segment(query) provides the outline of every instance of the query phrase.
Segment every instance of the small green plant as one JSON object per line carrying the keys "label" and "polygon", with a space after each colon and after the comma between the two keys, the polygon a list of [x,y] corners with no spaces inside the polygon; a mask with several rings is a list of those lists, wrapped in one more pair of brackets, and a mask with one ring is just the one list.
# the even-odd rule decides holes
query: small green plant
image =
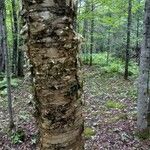
{"label": "small green plant", "polygon": [[86,138],[90,138],[90,137],[95,135],[96,133],[92,128],[88,127],[87,126],[84,130],[84,135]]}
{"label": "small green plant", "polygon": [[114,100],[109,100],[106,102],[106,106],[108,109],[113,108],[118,109],[122,109],[126,106],[125,105],[119,102],[113,101]]}
{"label": "small green plant", "polygon": [[33,144],[31,145],[36,144],[37,140],[37,136],[35,135],[33,135],[31,139],[31,144]]}
{"label": "small green plant", "polygon": [[[4,79],[1,81],[0,82],[0,96],[4,97],[7,96],[7,82],[6,78],[2,78]],[[19,85],[20,80],[16,78],[13,78],[11,81],[11,86],[15,88],[16,87]]]}
{"label": "small green plant", "polygon": [[[0,82],[0,90],[2,90],[6,88],[7,88],[7,79],[5,78],[1,81]],[[13,87],[17,87],[19,83],[20,80],[16,78],[13,78],[11,81],[11,86]]]}
{"label": "small green plant", "polygon": [[13,144],[18,144],[23,142],[25,137],[25,134],[23,130],[19,129],[19,130],[12,133],[11,136],[11,140]]}
{"label": "small green plant", "polygon": [[7,88],[4,89],[0,91],[0,96],[4,97],[7,96]]}
{"label": "small green plant", "polygon": [[29,116],[30,118],[29,113],[28,115],[25,111],[21,111],[19,114],[19,118],[26,121],[29,120]]}
{"label": "small green plant", "polygon": [[137,99],[137,90],[136,89],[132,89],[128,91],[127,95],[135,100]]}

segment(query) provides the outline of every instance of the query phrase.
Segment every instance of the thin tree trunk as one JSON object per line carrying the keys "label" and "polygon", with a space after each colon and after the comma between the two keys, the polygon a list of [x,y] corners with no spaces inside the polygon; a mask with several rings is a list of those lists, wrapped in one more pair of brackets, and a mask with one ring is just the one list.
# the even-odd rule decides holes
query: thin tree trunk
{"label": "thin tree trunk", "polygon": [[94,39],[94,34],[93,36],[94,32],[94,13],[93,15],[94,9],[94,4],[92,0],[91,9],[92,14],[91,27],[91,35],[90,48],[90,66],[92,66],[93,60],[93,55],[92,57],[93,53]]}
{"label": "thin tree trunk", "polygon": [[138,16],[137,21],[137,26],[136,39],[137,37],[136,42],[136,63],[137,61],[139,65],[140,63],[140,53],[139,40],[138,42],[139,38],[139,26],[140,20]]}
{"label": "thin tree trunk", "polygon": [[3,9],[2,4],[0,7],[0,73],[5,71],[5,55],[4,46],[4,42],[3,33],[2,35],[4,28],[3,30],[4,26],[4,22]]}
{"label": "thin tree trunk", "polygon": [[21,45],[18,49],[18,65],[17,74],[19,77],[23,77],[24,75],[24,67],[23,69],[24,61],[24,54],[21,48]]}
{"label": "thin tree trunk", "polygon": [[[140,16],[141,12],[142,11],[138,10],[137,15],[137,21],[136,19],[137,23],[136,38],[136,63],[137,61],[139,65],[140,63],[140,50],[139,41],[139,37],[140,23]],[[139,5],[141,2],[141,0],[138,0]]]}
{"label": "thin tree trunk", "polygon": [[[77,0],[78,5],[77,3],[78,10],[77,14],[78,12],[78,15],[80,15],[81,9],[81,1],[83,0]],[[80,22],[78,21],[78,17],[76,21],[78,23],[76,23],[77,25],[76,28],[77,26],[76,30],[79,34],[80,30]],[[76,16],[77,16],[77,15],[76,14]]]}
{"label": "thin tree trunk", "polygon": [[17,14],[16,1],[14,0],[12,0],[12,7],[13,21],[13,30],[14,28],[13,33],[13,56],[12,64],[13,66],[12,71],[16,76],[17,74],[17,66],[18,62],[17,64],[18,52],[18,21]]}
{"label": "thin tree trunk", "polygon": [[81,97],[82,85],[79,79],[77,60],[78,44],[79,41],[73,29],[73,25],[75,14],[74,5],[75,5],[73,0],[69,1],[67,0],[59,1],[61,0],[38,1],[33,2],[24,0],[24,5],[27,12],[25,17],[28,25],[28,56],[32,64],[33,68],[34,94],[34,98],[36,105],[36,110],[35,115],[39,129],[40,134],[40,140],[38,146],[40,150],[54,150],[58,149],[69,150],[69,149],[76,150],[83,150],[83,142],[82,138],[83,126],[83,121],[81,107]]}
{"label": "thin tree trunk", "polygon": [[130,53],[129,54],[130,49],[130,41],[131,27],[131,23],[132,11],[131,13],[132,7],[132,0],[128,0],[128,5],[129,3],[128,10],[128,17],[127,32],[127,41],[126,52],[125,67],[124,79],[126,79],[127,81],[128,77],[128,73],[129,59],[130,55],[129,57]]}
{"label": "thin tree trunk", "polygon": [[150,1],[148,0],[146,0],[145,5],[145,18],[144,25],[145,23],[144,33],[144,37],[143,46],[141,51],[140,68],[139,84],[138,95],[138,106],[137,123],[139,131],[143,132],[144,131],[149,132],[150,126],[150,90],[149,91],[150,87],[149,88],[150,83],[149,78],[150,80],[150,22],[149,18],[150,14]]}
{"label": "thin tree trunk", "polygon": [[106,61],[107,65],[109,64],[109,60],[111,49],[111,41],[110,36],[111,34],[109,30],[108,37],[108,43],[107,56],[107,63]]}
{"label": "thin tree trunk", "polygon": [[[87,18],[84,18],[83,25],[83,36],[85,40],[86,38],[86,42],[82,47],[82,51],[84,55],[84,60],[88,65],[88,48],[87,44],[88,38],[88,22]],[[84,13],[86,14],[88,12],[89,4],[88,0],[85,0],[85,12]]]}
{"label": "thin tree trunk", "polygon": [[[24,75],[24,62],[25,64],[24,55],[24,51],[26,50],[23,50],[24,40],[22,36],[22,35],[19,34],[18,37],[18,60],[17,64],[18,62],[17,69],[17,74],[19,77],[23,77]],[[19,23],[18,28],[18,32],[20,32],[23,27],[23,22],[22,17],[18,17],[18,21]],[[21,12],[21,11],[22,10],[18,11]],[[22,6],[19,7],[21,8]],[[23,4],[19,4],[21,5]]]}
{"label": "thin tree trunk", "polygon": [[10,68],[9,57],[9,53],[7,43],[7,35],[6,20],[6,13],[5,2],[6,1],[2,0],[1,5],[3,9],[2,13],[3,15],[3,21],[4,25],[3,26],[2,35],[4,39],[4,48],[3,46],[5,53],[6,51],[6,58],[5,56],[6,63],[5,61],[6,65],[6,69],[7,85],[7,90],[8,104],[9,120],[9,127],[11,130],[14,126],[13,118],[12,105],[11,89],[11,77]]}

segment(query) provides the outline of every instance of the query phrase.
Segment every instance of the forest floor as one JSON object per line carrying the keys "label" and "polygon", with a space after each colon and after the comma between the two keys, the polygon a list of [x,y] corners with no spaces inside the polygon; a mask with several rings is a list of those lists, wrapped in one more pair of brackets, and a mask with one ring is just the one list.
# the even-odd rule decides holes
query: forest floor
{"label": "forest floor", "polygon": [[[135,76],[126,81],[121,74],[111,73],[107,73],[104,71],[102,71],[100,67],[92,66],[94,67],[84,67],[83,71],[87,74],[84,75],[84,106],[85,128],[84,134],[86,143],[85,144],[85,150],[150,150],[150,139],[143,140],[139,140],[137,136],[136,129],[136,107],[137,91],[136,87]],[[27,84],[27,80],[22,83],[21,79],[19,86],[13,90],[12,94],[13,98],[14,120],[15,120],[16,130],[10,135],[7,128],[8,124],[7,102],[5,97],[0,97],[0,150],[35,150],[36,136],[37,132],[34,119],[31,114],[33,109],[32,108],[31,101],[32,97],[30,93],[31,93],[32,88]]]}

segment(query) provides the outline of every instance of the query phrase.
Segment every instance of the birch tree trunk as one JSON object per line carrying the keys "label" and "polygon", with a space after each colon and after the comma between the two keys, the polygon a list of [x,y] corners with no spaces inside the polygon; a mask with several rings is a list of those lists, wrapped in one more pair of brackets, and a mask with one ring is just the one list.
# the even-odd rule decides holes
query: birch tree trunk
{"label": "birch tree trunk", "polygon": [[141,52],[140,69],[139,83],[138,96],[138,110],[137,123],[139,131],[143,131],[148,129],[150,126],[150,93],[149,89],[150,69],[150,17],[149,19],[150,13],[150,0],[146,0],[145,7],[145,18],[144,25],[145,23],[144,32],[144,39],[143,46]]}
{"label": "birch tree trunk", "polygon": [[28,48],[28,56],[30,60],[33,67],[34,94],[34,98],[36,106],[36,111],[35,115],[38,125],[40,134],[39,149],[42,150],[83,150],[83,141],[81,135],[83,131],[83,123],[81,107],[81,96],[82,86],[79,76],[77,61],[78,46],[79,40],[76,35],[73,29],[73,25],[75,16],[75,1],[71,0],[40,0],[30,1],[24,0],[23,3],[25,10],[23,11],[28,25],[28,40],[27,44]]}

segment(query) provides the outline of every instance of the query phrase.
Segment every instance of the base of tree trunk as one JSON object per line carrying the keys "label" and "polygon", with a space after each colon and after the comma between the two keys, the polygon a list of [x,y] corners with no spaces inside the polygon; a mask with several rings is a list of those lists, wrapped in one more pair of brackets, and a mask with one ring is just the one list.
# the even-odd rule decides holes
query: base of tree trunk
{"label": "base of tree trunk", "polygon": [[146,128],[148,129],[141,130],[136,132],[136,135],[138,138],[143,140],[148,139],[150,138],[150,128]]}

